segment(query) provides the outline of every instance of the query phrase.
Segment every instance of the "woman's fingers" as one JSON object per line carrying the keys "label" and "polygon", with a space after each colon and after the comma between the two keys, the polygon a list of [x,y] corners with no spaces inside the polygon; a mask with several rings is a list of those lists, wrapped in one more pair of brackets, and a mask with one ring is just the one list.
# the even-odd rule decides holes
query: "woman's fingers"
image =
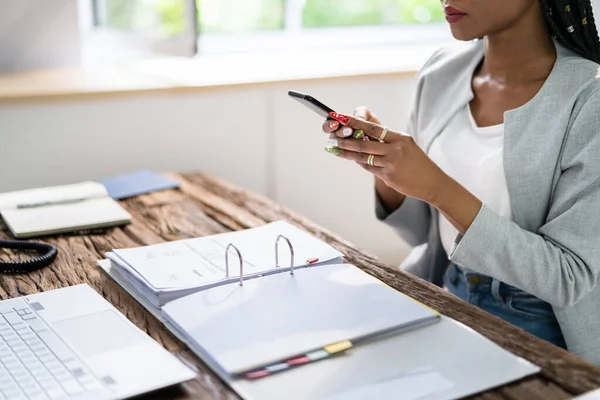
{"label": "woman's fingers", "polygon": [[322,128],[325,133],[334,133],[336,137],[345,138],[349,137],[353,135],[354,131],[351,127],[345,127],[341,125],[338,121],[334,120],[328,119],[323,124]]}
{"label": "woman's fingers", "polygon": [[322,128],[325,133],[330,133],[334,132],[340,128],[340,124],[337,120],[327,119],[323,124]]}
{"label": "woman's fingers", "polygon": [[[345,127],[349,127],[356,130],[362,130],[366,136],[376,139],[380,139],[386,128],[378,124],[360,119],[355,117],[336,113],[330,113],[331,117],[337,121]],[[389,130],[388,130],[385,137],[385,142],[392,142],[398,138],[402,134]]]}
{"label": "woman's fingers", "polygon": [[384,155],[387,153],[389,146],[384,143],[377,142],[373,141],[369,141],[349,139],[335,139],[328,142],[333,147],[337,147],[342,150],[353,151],[351,152],[362,153],[377,155]]}
{"label": "woman's fingers", "polygon": [[327,151],[336,155],[341,158],[347,159],[361,164],[365,164],[377,168],[384,168],[384,156],[371,154],[367,153],[362,153],[346,150],[341,149],[337,147],[326,148]]}
{"label": "woman's fingers", "polygon": [[337,136],[341,138],[348,138],[352,136],[355,130],[348,126],[346,126],[339,128],[336,132]]}

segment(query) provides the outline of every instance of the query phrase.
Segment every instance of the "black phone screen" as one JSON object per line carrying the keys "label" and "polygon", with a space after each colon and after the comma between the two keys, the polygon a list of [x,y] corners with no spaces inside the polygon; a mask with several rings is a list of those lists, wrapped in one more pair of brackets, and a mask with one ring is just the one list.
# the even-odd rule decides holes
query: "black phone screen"
{"label": "black phone screen", "polygon": [[330,118],[329,112],[330,113],[335,111],[319,101],[313,97],[309,95],[296,91],[290,90],[288,93],[289,96],[298,101],[324,118]]}

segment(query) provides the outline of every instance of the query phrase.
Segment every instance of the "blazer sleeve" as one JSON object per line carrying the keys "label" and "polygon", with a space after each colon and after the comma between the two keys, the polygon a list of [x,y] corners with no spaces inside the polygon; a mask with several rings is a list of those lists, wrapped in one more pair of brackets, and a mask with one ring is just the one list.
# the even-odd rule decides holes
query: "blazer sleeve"
{"label": "blazer sleeve", "polygon": [[458,236],[449,258],[455,263],[520,288],[557,307],[567,307],[576,303],[595,288],[600,270],[600,90],[597,84],[595,90],[580,107],[579,111],[573,119],[565,140],[561,161],[561,174],[558,179],[546,221],[537,233],[526,231],[513,222],[499,216],[484,205],[463,237]]}
{"label": "blazer sleeve", "polygon": [[[423,201],[410,197],[406,197],[402,204],[395,210],[388,212],[384,207],[378,195],[375,192],[375,212],[377,219],[383,222],[394,229],[409,245],[415,247],[428,242],[430,221],[431,218],[429,205]],[[425,72],[428,68],[439,56],[443,49],[439,49],[425,63],[417,75],[417,87],[411,99],[409,119],[406,129],[406,132],[414,137],[416,143],[419,143],[418,138],[418,119],[421,94]]]}

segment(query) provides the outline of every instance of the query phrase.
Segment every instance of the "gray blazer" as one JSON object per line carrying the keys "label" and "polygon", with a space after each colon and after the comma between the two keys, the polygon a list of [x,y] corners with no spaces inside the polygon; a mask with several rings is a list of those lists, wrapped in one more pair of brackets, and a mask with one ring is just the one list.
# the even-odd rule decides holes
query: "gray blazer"
{"label": "gray blazer", "polygon": [[[428,245],[422,255],[405,268],[430,282],[440,285],[449,260],[458,265],[517,287],[552,304],[569,350],[600,366],[600,289],[597,285],[600,268],[600,81],[597,77],[598,65],[579,56],[555,42],[558,56],[551,73],[538,93],[527,104],[504,113],[504,166],[513,214],[513,221],[500,217],[484,204],[465,236],[458,236],[451,254],[447,255],[441,244],[438,229],[438,210],[419,200],[408,197],[399,208],[388,215],[377,201],[376,216],[391,226],[412,246]],[[435,53],[420,71],[407,131],[425,151],[457,111],[468,104],[473,97],[471,82],[473,73],[483,56],[482,40],[442,49]]]}

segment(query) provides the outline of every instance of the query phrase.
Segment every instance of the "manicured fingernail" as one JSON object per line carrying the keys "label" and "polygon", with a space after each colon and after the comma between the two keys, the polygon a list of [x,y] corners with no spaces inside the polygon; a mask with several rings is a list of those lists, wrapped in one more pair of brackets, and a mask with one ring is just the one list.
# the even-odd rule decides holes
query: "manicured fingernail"
{"label": "manicured fingernail", "polygon": [[344,124],[348,123],[350,119],[349,118],[348,116],[334,112],[330,112],[329,114],[332,118],[341,123]]}
{"label": "manicured fingernail", "polygon": [[339,143],[337,139],[329,139],[327,140],[326,141],[326,148],[338,147],[339,145]]}
{"label": "manicured fingernail", "polygon": [[345,127],[342,131],[342,136],[344,137],[348,137],[352,135],[353,133],[353,129],[349,127]]}
{"label": "manicured fingernail", "polygon": [[354,135],[355,140],[356,139],[360,139],[364,137],[364,132],[361,130],[357,130]]}
{"label": "manicured fingernail", "polygon": [[328,152],[337,156],[338,155],[340,154],[340,149],[336,147],[326,147],[323,149]]}
{"label": "manicured fingernail", "polygon": [[329,128],[333,130],[338,128],[339,126],[339,122],[334,120],[335,121],[330,121],[329,124]]}

